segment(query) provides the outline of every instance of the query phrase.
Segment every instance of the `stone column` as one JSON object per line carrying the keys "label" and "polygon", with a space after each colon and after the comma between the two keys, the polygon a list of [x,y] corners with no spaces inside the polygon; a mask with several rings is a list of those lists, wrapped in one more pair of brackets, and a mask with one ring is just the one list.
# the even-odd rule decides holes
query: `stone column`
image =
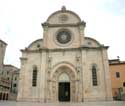
{"label": "stone column", "polygon": [[50,80],[51,66],[52,59],[51,55],[50,57],[51,53],[47,53],[47,63],[46,68],[47,66],[46,75],[46,101],[49,102],[50,100],[50,88],[49,90],[50,86]]}
{"label": "stone column", "polygon": [[76,68],[77,74],[78,86],[77,85],[78,89],[78,95],[77,93],[78,97],[78,102],[81,102],[82,100],[82,72],[81,68],[82,70],[81,60],[82,62],[81,57],[81,51],[78,51],[76,55]]}
{"label": "stone column", "polygon": [[106,100],[113,100],[112,95],[112,91],[111,80],[110,76],[109,67],[108,59],[107,52],[106,48],[103,48],[102,51],[102,59],[104,63],[103,64],[104,68],[104,72],[105,76],[104,75],[105,79],[105,83],[106,95]]}
{"label": "stone column", "polygon": [[75,102],[76,100],[76,88],[77,86],[75,84],[76,80],[72,80],[71,83],[72,84],[71,87],[72,93],[71,98],[71,102]]}
{"label": "stone column", "polygon": [[52,80],[50,78],[49,85],[49,102],[52,102]]}
{"label": "stone column", "polygon": [[45,81],[46,79],[45,78],[46,64],[46,51],[42,51],[41,54],[41,61],[40,74],[41,74],[40,81],[40,89],[39,87],[40,91],[39,94],[40,92],[40,100],[41,102],[45,102],[46,101],[45,98],[45,90],[46,92]]}
{"label": "stone column", "polygon": [[52,97],[52,102],[56,102],[56,91],[57,93],[56,88],[56,81],[53,80],[52,83],[52,91],[51,89],[52,93],[51,92],[52,96],[51,94]]}
{"label": "stone column", "polygon": [[80,44],[82,45],[84,42],[84,31],[86,22],[85,24],[85,22],[81,22],[81,25],[79,26],[80,32]]}
{"label": "stone column", "polygon": [[82,75],[81,73],[82,77],[82,101],[84,101],[85,95],[85,89],[86,77],[87,65],[86,67],[87,59],[87,54],[85,49],[83,50],[82,51],[82,65],[81,63],[82,69],[81,68],[82,72],[81,71]]}
{"label": "stone column", "polygon": [[75,89],[76,87],[75,92],[75,102],[78,102],[78,98],[79,90],[78,84],[78,80],[76,80],[75,83]]}
{"label": "stone column", "polygon": [[43,47],[46,48],[47,44],[47,39],[48,35],[47,37],[48,26],[47,23],[43,23],[45,24],[42,24],[44,32],[43,30],[43,39],[44,37],[43,43]]}
{"label": "stone column", "polygon": [[24,96],[24,91],[25,87],[24,89],[25,83],[25,69],[26,65],[25,67],[27,59],[28,58],[21,58],[21,69],[19,75],[19,79],[18,90],[17,101],[22,101],[24,97],[23,94]]}

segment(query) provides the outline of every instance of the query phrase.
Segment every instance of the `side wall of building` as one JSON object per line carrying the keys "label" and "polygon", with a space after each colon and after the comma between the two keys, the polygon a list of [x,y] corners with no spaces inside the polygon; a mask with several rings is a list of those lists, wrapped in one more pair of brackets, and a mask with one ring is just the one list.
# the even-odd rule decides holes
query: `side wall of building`
{"label": "side wall of building", "polygon": [[0,40],[0,68],[2,68],[4,60],[6,47],[7,44]]}
{"label": "side wall of building", "polygon": [[[120,60],[118,63],[112,64],[109,65],[110,68],[110,72],[112,84],[112,92],[114,99],[122,99],[122,95],[124,95],[125,97],[125,85],[124,87],[125,79],[125,63],[120,63]],[[117,77],[116,73],[119,73],[119,77]]]}
{"label": "side wall of building", "polygon": [[[84,93],[83,91],[84,99],[85,101],[106,100],[112,100],[111,87],[110,77],[109,74],[109,70],[107,58],[107,50],[103,49],[101,50],[97,50],[89,49],[91,50],[82,51],[83,53],[82,57],[83,59],[82,58],[83,63],[82,61],[83,71],[83,77]],[[92,83],[92,66],[94,63],[97,67],[97,78],[98,84],[97,86],[93,86]]]}
{"label": "side wall of building", "polygon": [[[45,77],[46,61],[46,52],[38,52],[36,53],[30,53],[26,54],[27,56],[23,56],[21,59],[21,69],[19,77],[19,89],[18,96],[17,100],[28,101],[39,101],[43,102],[44,100],[45,81]],[[33,67],[36,66],[37,68],[38,73],[37,80],[37,85],[36,87],[32,87],[32,81]],[[25,53],[23,54],[25,55]]]}

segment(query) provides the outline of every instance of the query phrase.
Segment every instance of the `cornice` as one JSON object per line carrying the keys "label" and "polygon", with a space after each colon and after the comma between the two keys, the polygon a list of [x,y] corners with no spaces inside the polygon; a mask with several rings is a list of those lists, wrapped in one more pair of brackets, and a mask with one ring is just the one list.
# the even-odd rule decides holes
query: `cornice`
{"label": "cornice", "polygon": [[121,63],[109,63],[110,66],[115,65],[125,65],[125,62]]}
{"label": "cornice", "polygon": [[51,24],[46,22],[42,24],[40,24],[44,27],[77,27],[83,25],[85,28],[86,24],[84,21],[82,21],[78,23],[73,23],[61,24]]}
{"label": "cornice", "polygon": [[108,49],[108,46],[101,46],[99,47],[85,47],[71,48],[58,48],[52,49],[44,48],[40,48],[35,50],[31,50],[27,49],[21,50],[21,52],[26,53],[38,53],[43,51],[47,52],[52,51],[66,51],[79,50],[84,50],[82,49],[87,50],[97,50]]}
{"label": "cornice", "polygon": [[20,60],[27,60],[27,58],[23,57],[21,57]]}
{"label": "cornice", "polygon": [[7,45],[7,43],[0,39],[0,42],[5,43],[3,44]]}

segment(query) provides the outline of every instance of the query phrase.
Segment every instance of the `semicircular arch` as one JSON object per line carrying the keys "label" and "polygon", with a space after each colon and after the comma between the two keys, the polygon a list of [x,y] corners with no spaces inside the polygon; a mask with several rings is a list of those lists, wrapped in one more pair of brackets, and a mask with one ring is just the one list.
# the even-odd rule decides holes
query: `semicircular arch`
{"label": "semicircular arch", "polygon": [[53,79],[55,77],[56,78],[63,73],[64,73],[68,74],[70,78],[74,78],[70,80],[74,80],[73,79],[75,80],[77,77],[77,75],[74,65],[71,64],[71,63],[63,61],[64,62],[61,62],[53,66],[50,77]]}

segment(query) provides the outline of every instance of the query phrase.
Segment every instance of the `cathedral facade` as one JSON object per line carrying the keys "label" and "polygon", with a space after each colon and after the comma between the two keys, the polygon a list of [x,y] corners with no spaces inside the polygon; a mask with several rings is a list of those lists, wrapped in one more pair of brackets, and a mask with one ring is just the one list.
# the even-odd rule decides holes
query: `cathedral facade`
{"label": "cathedral facade", "polygon": [[19,82],[19,89],[17,101],[29,101],[50,102],[67,101],[76,102],[91,101],[112,100],[111,82],[109,72],[109,67],[108,62],[107,51],[108,47],[101,44],[93,38],[85,37],[84,31],[86,24],[84,21],[81,21],[80,17],[75,13],[69,10],[62,6],[62,9],[51,14],[48,18],[46,22],[42,24],[43,30],[43,39],[39,39],[34,41],[26,48],[22,50],[21,64],[21,68]]}

